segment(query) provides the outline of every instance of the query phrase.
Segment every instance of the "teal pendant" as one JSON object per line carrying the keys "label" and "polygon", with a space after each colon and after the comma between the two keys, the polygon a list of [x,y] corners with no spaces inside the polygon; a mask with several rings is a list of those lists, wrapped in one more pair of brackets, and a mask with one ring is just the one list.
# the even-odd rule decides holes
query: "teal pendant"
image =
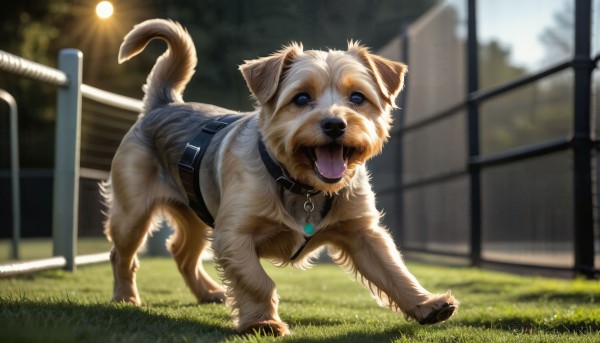
{"label": "teal pendant", "polygon": [[308,235],[313,235],[314,233],[314,225],[312,223],[306,222],[304,226],[304,232]]}

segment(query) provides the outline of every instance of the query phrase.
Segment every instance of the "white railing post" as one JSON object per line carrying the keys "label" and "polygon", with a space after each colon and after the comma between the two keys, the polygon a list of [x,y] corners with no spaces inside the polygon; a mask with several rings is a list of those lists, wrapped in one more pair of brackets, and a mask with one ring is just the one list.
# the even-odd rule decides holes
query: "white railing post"
{"label": "white railing post", "polygon": [[66,260],[65,270],[75,271],[76,267],[75,261],[78,226],[79,186],[80,145],[81,107],[82,60],[83,56],[80,51],[73,49],[62,49],[59,55],[59,69],[67,75],[68,81],[67,86],[58,88],[55,148],[55,167],[53,193],[53,256],[63,256]]}
{"label": "white railing post", "polygon": [[18,260],[20,256],[19,250],[21,231],[20,183],[18,133],[18,127],[17,104],[13,96],[0,88],[0,98],[7,102],[10,112],[10,140],[11,162],[12,206],[13,233],[12,234],[12,258]]}

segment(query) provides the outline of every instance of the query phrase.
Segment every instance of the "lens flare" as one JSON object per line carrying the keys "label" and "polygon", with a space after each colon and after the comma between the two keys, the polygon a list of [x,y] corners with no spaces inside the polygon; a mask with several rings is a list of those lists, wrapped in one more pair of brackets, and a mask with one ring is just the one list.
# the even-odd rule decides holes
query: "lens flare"
{"label": "lens flare", "polygon": [[113,5],[108,1],[102,1],[97,4],[96,9],[96,13],[98,17],[102,19],[106,19],[112,16],[113,12]]}

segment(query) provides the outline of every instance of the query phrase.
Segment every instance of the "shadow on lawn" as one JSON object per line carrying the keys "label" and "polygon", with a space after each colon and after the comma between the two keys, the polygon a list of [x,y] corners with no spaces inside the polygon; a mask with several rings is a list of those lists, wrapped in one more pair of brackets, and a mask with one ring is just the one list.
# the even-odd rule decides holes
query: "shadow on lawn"
{"label": "shadow on lawn", "polygon": [[[239,338],[243,341],[253,341],[253,334],[246,337],[237,335],[230,325],[230,318],[210,316],[199,315],[197,320],[152,313],[152,308],[131,306],[119,304],[80,304],[66,301],[50,303],[43,303],[26,299],[1,299],[0,306],[0,342],[163,342],[219,342]],[[385,342],[405,336],[412,337],[417,329],[408,325],[380,332],[346,332],[338,336],[326,338],[326,342],[343,343]],[[292,329],[304,326],[331,326],[337,323],[319,318],[310,318],[305,320],[290,322]],[[286,341],[297,342],[324,342],[323,337],[294,339],[293,335],[287,337]]]}
{"label": "shadow on lawn", "polygon": [[408,330],[411,332],[405,332],[405,330],[400,331],[400,329],[390,329],[382,332],[349,332],[333,337],[327,337],[325,340],[323,337],[307,338],[300,338],[296,339],[292,336],[285,342],[310,343],[312,342],[317,343],[321,343],[325,342],[330,343],[354,343],[377,342],[390,342],[399,339],[405,335],[409,339],[414,336],[414,331]]}
{"label": "shadow on lawn", "polygon": [[546,290],[538,292],[523,293],[516,297],[516,300],[527,302],[537,302],[541,301],[548,302],[552,301],[553,302],[573,304],[592,304],[600,301],[600,292],[587,291],[572,291],[550,290]]}
{"label": "shadow on lawn", "polygon": [[146,342],[169,341],[177,342],[190,341],[220,341],[236,335],[228,320],[225,325],[218,325],[219,318],[198,316],[198,320],[170,316],[154,313],[149,308],[140,308],[117,304],[80,304],[69,302],[43,303],[23,299],[14,301],[4,301],[0,303],[0,341],[7,342],[45,342],[49,341],[70,342]]}
{"label": "shadow on lawn", "polygon": [[515,301],[526,302],[551,302],[575,304],[591,304],[600,300],[600,291],[590,290],[571,290],[555,289],[547,287],[538,287],[534,290],[522,291],[523,283],[519,282],[486,280],[469,280],[471,281],[456,282],[448,285],[449,289],[458,290],[464,294],[497,294],[501,291],[506,300],[511,299]]}
{"label": "shadow on lawn", "polygon": [[505,331],[515,335],[526,334],[568,334],[577,335],[593,333],[600,333],[600,323],[596,322],[590,322],[586,318],[569,320],[569,322],[561,321],[550,323],[546,323],[542,321],[525,318],[517,316],[506,316],[492,321],[480,321],[476,319],[470,320],[461,320],[461,326],[476,328],[490,329],[496,331]]}

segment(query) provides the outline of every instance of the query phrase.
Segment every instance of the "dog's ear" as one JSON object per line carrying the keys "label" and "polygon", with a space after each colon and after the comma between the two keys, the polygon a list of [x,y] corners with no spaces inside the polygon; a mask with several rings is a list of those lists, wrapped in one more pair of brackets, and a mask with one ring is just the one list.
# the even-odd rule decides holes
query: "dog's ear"
{"label": "dog's ear", "polygon": [[402,63],[393,61],[376,55],[369,52],[367,48],[355,42],[349,42],[348,47],[348,52],[356,55],[362,62],[372,73],[374,78],[378,85],[380,94],[382,95],[388,104],[395,107],[395,99],[402,89],[403,88],[405,75],[407,71],[407,66]]}
{"label": "dog's ear", "polygon": [[287,65],[298,55],[302,53],[302,45],[295,43],[291,43],[290,45],[277,52],[270,56],[253,60],[249,60],[239,67],[249,89],[260,104],[265,104],[274,96],[277,90],[282,72]]}

